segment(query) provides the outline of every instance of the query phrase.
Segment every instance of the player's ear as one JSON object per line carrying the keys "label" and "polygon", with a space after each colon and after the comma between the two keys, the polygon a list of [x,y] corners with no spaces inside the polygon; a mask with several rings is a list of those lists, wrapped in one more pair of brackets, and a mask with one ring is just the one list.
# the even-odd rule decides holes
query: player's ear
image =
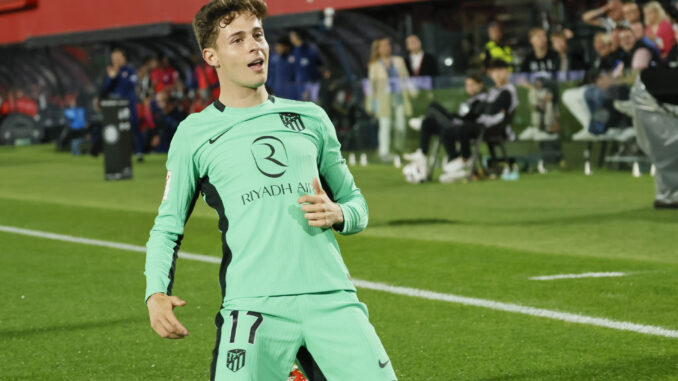
{"label": "player's ear", "polygon": [[206,62],[211,66],[218,68],[220,67],[219,59],[214,48],[205,48],[202,52],[202,56],[205,61]]}

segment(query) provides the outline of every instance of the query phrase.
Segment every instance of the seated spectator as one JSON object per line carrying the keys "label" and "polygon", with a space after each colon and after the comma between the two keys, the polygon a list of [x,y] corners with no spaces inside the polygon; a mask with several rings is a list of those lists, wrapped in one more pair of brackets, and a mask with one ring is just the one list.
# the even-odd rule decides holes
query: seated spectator
{"label": "seated spectator", "polygon": [[513,62],[513,57],[511,48],[507,44],[502,41],[503,35],[500,24],[496,22],[491,22],[488,26],[488,33],[489,41],[485,44],[483,56],[484,67],[487,68],[489,64],[492,60],[498,59],[502,60],[511,65]]}
{"label": "seated spectator", "polygon": [[[440,181],[446,183],[457,181],[468,177],[472,171],[471,152],[471,141],[479,136],[480,132],[484,130],[484,137],[500,137],[506,139],[513,139],[513,134],[510,123],[518,103],[517,91],[514,85],[509,82],[509,64],[502,60],[493,60],[488,66],[488,73],[495,85],[489,90],[481,114],[474,120],[466,120],[456,131],[456,135],[446,134],[445,137],[449,139],[454,138],[460,144],[460,155],[456,156],[456,151],[447,152],[451,160],[447,165],[444,172],[440,177]],[[451,150],[454,145],[445,141],[444,145]]]}
{"label": "seated spectator", "polygon": [[655,1],[650,1],[644,5],[643,9],[645,18],[646,29],[645,34],[659,49],[661,57],[665,58],[676,43],[675,33],[672,27],[671,23],[667,14],[659,2]]}
{"label": "seated spectator", "polygon": [[438,102],[431,103],[428,107],[425,116],[410,119],[409,124],[414,130],[420,130],[419,147],[414,153],[403,155],[406,160],[420,164],[425,168],[431,139],[434,135],[438,135],[447,152],[447,164],[442,168],[446,173],[450,167],[456,169],[454,161],[458,156],[455,144],[461,127],[465,122],[474,123],[484,110],[485,106],[486,93],[483,83],[483,75],[479,72],[469,73],[465,80],[465,90],[469,98],[460,104],[458,111],[454,113],[448,111]]}
{"label": "seated spectator", "polygon": [[641,13],[638,4],[633,0],[625,0],[622,6],[622,11],[626,24],[630,26],[634,22],[642,21],[641,18]]}
{"label": "seated spectator", "polygon": [[414,35],[409,35],[406,40],[406,47],[409,53],[409,54],[406,60],[408,72],[413,77],[421,76],[424,77],[434,77],[438,75],[438,65],[436,57],[429,53],[423,52],[421,42],[418,36]]}
{"label": "seated spectator", "polygon": [[[639,71],[651,66],[656,66],[660,64],[662,60],[655,48],[641,39],[636,39],[631,29],[627,27],[619,28],[619,34],[620,46],[623,51],[627,53],[630,58],[630,65],[625,65],[622,70],[628,74],[633,73],[633,77],[626,83],[632,84]],[[619,76],[617,72],[615,76]]]}
{"label": "seated spectator", "polygon": [[611,73],[617,65],[623,64],[613,53],[610,35],[603,32],[599,32],[594,35],[593,45],[594,49],[597,54],[590,69],[587,72],[584,85],[578,87],[565,90],[562,95],[563,102],[568,108],[572,114],[583,127],[581,131],[574,136],[574,140],[590,140],[593,136],[588,132],[591,116],[585,98],[585,91],[591,84],[596,82],[601,72]]}
{"label": "seated spectator", "polygon": [[589,25],[604,28],[609,34],[616,28],[620,26],[627,26],[623,11],[623,5],[621,0],[608,0],[606,4],[602,7],[585,12],[582,16],[582,21]]}

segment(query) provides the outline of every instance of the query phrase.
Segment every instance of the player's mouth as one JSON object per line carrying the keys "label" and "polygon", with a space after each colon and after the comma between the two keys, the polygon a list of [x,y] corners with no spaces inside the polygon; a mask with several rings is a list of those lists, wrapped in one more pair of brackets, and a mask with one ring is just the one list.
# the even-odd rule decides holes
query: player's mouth
{"label": "player's mouth", "polygon": [[252,70],[256,72],[259,72],[263,70],[264,66],[264,59],[260,58],[258,58],[248,64],[248,67]]}

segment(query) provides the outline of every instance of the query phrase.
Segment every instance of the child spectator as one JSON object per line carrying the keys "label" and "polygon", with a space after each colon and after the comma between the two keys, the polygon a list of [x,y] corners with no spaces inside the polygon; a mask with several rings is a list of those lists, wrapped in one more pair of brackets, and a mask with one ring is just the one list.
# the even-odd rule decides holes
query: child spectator
{"label": "child spectator", "polygon": [[[460,128],[466,123],[475,123],[484,110],[487,95],[483,83],[483,74],[479,72],[469,73],[465,79],[465,90],[469,98],[460,104],[457,114],[448,111],[438,102],[431,103],[428,107],[424,117],[410,119],[409,124],[414,130],[420,130],[419,147],[414,153],[404,155],[405,159],[415,163],[425,169],[431,139],[434,135],[438,135],[447,152],[447,162],[443,167],[443,172],[456,171],[458,166],[456,143]],[[461,152],[465,152],[470,148],[464,147]]]}

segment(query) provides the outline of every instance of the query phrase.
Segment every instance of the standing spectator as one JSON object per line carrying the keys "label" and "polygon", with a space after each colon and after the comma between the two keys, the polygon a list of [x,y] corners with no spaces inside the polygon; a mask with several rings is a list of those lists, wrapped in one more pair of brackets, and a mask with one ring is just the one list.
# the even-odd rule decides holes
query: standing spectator
{"label": "standing spectator", "polygon": [[294,30],[289,33],[290,41],[294,47],[292,52],[294,67],[294,74],[295,84],[297,88],[297,96],[293,99],[302,100],[310,100],[315,101],[317,98],[319,87],[321,59],[317,51],[302,39],[300,31]]}
{"label": "standing spectator", "polygon": [[217,99],[218,99],[220,90],[217,74],[215,68],[206,63],[205,61],[199,58],[194,70],[194,75],[198,87],[198,91],[202,99],[211,101]]}
{"label": "standing spectator", "polygon": [[555,51],[549,48],[545,29],[536,27],[529,31],[529,40],[533,49],[523,62],[521,68],[521,72],[530,74],[530,82],[523,80],[520,84],[529,89],[528,96],[531,108],[531,125],[520,134],[520,140],[554,140],[559,137],[555,133],[559,130],[558,119],[558,87],[555,76],[560,69],[561,62],[560,55]]}
{"label": "standing spectator", "polygon": [[425,77],[434,77],[438,75],[438,66],[436,57],[423,51],[421,42],[418,36],[414,35],[409,35],[406,40],[406,47],[409,52],[409,55],[407,61],[407,68],[410,75],[414,77],[420,76]]}
{"label": "standing spectator", "polygon": [[134,147],[137,157],[137,162],[143,162],[143,139],[139,127],[137,110],[136,85],[138,81],[137,73],[132,67],[127,65],[127,58],[125,52],[119,48],[115,48],[111,54],[111,65],[107,67],[107,77],[104,84],[101,96],[103,98],[111,95],[129,100],[130,120],[131,128],[134,139]]}
{"label": "standing spectator", "polygon": [[643,9],[645,17],[645,21],[646,27],[645,34],[659,49],[661,57],[665,58],[670,50],[676,43],[675,33],[669,20],[669,18],[662,6],[656,1],[650,1],[644,5]]}
{"label": "standing spectator", "polygon": [[292,51],[292,45],[288,37],[282,37],[275,42],[274,51],[271,55],[270,53],[267,85],[272,89],[274,95],[282,98],[295,99],[294,72],[294,58],[291,53]]}
{"label": "standing spectator", "polygon": [[485,45],[483,62],[486,69],[492,60],[498,59],[502,60],[511,65],[513,62],[513,57],[511,48],[502,41],[503,35],[500,25],[494,21],[488,25],[488,32],[489,40]]}
{"label": "standing spectator", "polygon": [[[411,115],[412,111],[410,96],[409,75],[403,58],[391,55],[391,45],[389,40],[385,38],[375,40],[372,45],[371,54],[368,69],[368,75],[371,93],[367,100],[367,109],[379,119],[379,154],[383,162],[391,161],[391,119],[395,117],[394,147],[396,152],[402,152],[406,133],[405,124],[405,117]],[[400,160],[398,155],[395,155],[395,164],[399,167]]]}
{"label": "standing spectator", "polygon": [[603,28],[609,33],[619,26],[629,26],[624,18],[623,8],[621,0],[608,0],[606,4],[602,7],[585,12],[582,16],[582,21],[590,25]]}
{"label": "standing spectator", "polygon": [[638,4],[632,0],[628,0],[624,2],[622,7],[622,11],[625,20],[628,25],[630,25],[635,22],[640,21],[642,22],[641,13]]}
{"label": "standing spectator", "polygon": [[560,71],[564,73],[571,71],[585,70],[587,66],[584,57],[583,52],[579,49],[568,44],[568,39],[566,35],[563,31],[558,31],[551,33],[550,37],[553,48],[559,56],[560,60]]}
{"label": "standing spectator", "polygon": [[160,65],[151,72],[151,81],[154,85],[156,94],[166,89],[170,91],[173,91],[175,85],[179,78],[179,73],[170,64],[168,57],[162,57],[160,61]]}
{"label": "standing spectator", "polygon": [[549,48],[546,32],[543,28],[536,27],[531,29],[529,32],[529,41],[532,46],[532,50],[523,61],[521,67],[521,72],[535,74],[539,73],[547,73],[549,77],[554,77],[554,73],[560,70],[560,55],[553,50]]}
{"label": "standing spectator", "polygon": [[68,108],[64,110],[64,116],[66,120],[68,129],[67,138],[70,138],[71,148],[71,155],[80,155],[82,142],[87,124],[86,119],[86,113],[84,108],[77,105],[77,96],[73,94],[68,101]]}

